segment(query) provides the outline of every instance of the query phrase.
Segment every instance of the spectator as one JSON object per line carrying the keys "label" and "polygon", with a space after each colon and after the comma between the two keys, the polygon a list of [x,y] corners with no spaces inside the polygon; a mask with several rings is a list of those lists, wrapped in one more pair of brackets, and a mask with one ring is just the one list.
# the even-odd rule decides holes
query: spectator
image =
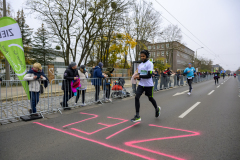
{"label": "spectator", "polygon": [[87,83],[88,73],[86,71],[86,67],[83,65],[81,65],[79,71],[78,69],[78,74],[80,78],[80,82],[81,86],[77,92],[76,100],[75,101],[75,106],[76,106],[78,101],[81,94],[82,92],[82,105],[80,106],[86,106],[85,101],[85,96],[87,87]]}
{"label": "spectator", "polygon": [[74,95],[71,88],[71,81],[73,80],[77,80],[79,76],[78,73],[77,68],[77,64],[75,62],[71,62],[71,63],[67,69],[65,70],[64,75],[64,79],[62,85],[62,89],[64,92],[63,98],[63,102],[60,103],[60,104],[64,109],[65,110],[71,110],[71,108],[68,108],[68,103],[67,103],[69,99],[71,99]]}
{"label": "spectator", "polygon": [[137,69],[132,76],[131,80],[132,84],[133,93],[136,94],[136,88],[137,80],[133,78],[138,74],[138,67]]}
{"label": "spectator", "polygon": [[177,78],[177,85],[180,86],[179,83],[179,82],[181,75],[181,71],[179,69],[176,74]]}
{"label": "spectator", "polygon": [[167,74],[167,69],[164,70],[166,71],[163,71],[161,76],[163,77],[163,82],[165,90],[167,87],[167,78],[168,72]]}
{"label": "spectator", "polygon": [[2,80],[1,76],[0,79],[0,85],[2,81]]}
{"label": "spectator", "polygon": [[168,74],[167,75],[166,78],[167,76],[166,81],[166,87],[169,88],[170,79],[171,73],[170,69],[169,68],[164,72]]}
{"label": "spectator", "polygon": [[90,71],[91,77],[89,78],[93,78],[93,76],[95,67],[94,65]]}
{"label": "spectator", "polygon": [[[29,87],[30,98],[31,108],[29,111],[29,112],[31,115],[32,116],[37,116],[39,115],[35,113],[37,112],[36,107],[39,101],[39,96],[41,81],[44,80],[48,80],[43,71],[40,63],[34,63],[33,66],[33,68],[29,70],[25,76],[24,76],[23,80],[24,80],[28,81]],[[44,83],[44,87],[46,88],[48,84],[48,81],[45,81]]]}
{"label": "spectator", "polygon": [[95,100],[97,103],[101,103],[99,100],[100,87],[102,84],[102,80],[100,79],[105,78],[106,78],[106,75],[103,75],[102,72],[103,63],[101,62],[99,62],[98,67],[97,65],[94,69],[92,83],[95,87]]}
{"label": "spectator", "polygon": [[105,73],[107,76],[106,80],[105,78],[103,85],[105,85],[103,87],[105,88],[103,88],[105,92],[106,93],[104,98],[106,102],[107,101],[112,102],[112,100],[110,98],[110,94],[112,81],[111,76],[112,78],[112,74],[114,70],[115,69],[110,67],[108,68],[107,69]]}

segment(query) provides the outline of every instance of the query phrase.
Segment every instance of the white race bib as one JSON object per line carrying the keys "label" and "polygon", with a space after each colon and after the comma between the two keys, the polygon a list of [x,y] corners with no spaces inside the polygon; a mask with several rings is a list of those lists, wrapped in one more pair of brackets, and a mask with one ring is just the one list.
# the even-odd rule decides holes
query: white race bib
{"label": "white race bib", "polygon": [[141,70],[140,73],[140,75],[147,75],[148,73],[149,72],[145,70]]}

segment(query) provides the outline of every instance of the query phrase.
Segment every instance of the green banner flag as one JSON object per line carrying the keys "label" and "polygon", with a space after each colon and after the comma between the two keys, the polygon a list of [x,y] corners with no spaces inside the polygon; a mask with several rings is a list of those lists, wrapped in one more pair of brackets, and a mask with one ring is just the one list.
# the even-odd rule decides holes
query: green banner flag
{"label": "green banner flag", "polygon": [[[23,78],[27,72],[26,67],[24,52],[22,40],[21,32],[19,27],[16,21],[13,19],[9,17],[4,17],[0,18],[0,49],[7,60],[15,72],[19,79],[19,80],[23,80]],[[23,87],[28,97],[29,100],[30,98],[28,84],[26,81],[21,81]]]}

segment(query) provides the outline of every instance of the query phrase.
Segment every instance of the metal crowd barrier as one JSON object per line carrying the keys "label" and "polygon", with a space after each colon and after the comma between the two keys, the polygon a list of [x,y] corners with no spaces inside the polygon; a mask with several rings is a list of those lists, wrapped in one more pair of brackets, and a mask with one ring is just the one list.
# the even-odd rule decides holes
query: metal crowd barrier
{"label": "metal crowd barrier", "polygon": [[239,94],[239,98],[240,96],[240,74],[238,74],[237,78],[238,76],[238,82]]}
{"label": "metal crowd barrier", "polygon": [[[56,112],[62,113],[62,109],[76,108],[81,106],[90,105],[96,103],[101,103],[110,102],[114,99],[119,98],[124,98],[132,95],[133,93],[131,79],[130,77],[121,77],[121,84],[114,90],[111,88],[119,84],[119,77],[115,77],[111,78],[103,79],[100,80],[102,84],[98,88],[99,93],[97,100],[96,99],[96,87],[91,83],[100,79],[88,78],[79,80],[81,81],[86,80],[86,89],[81,90],[81,94],[78,89],[75,94],[70,92],[68,95],[69,99],[66,106],[64,104],[60,104],[64,99],[67,100],[67,96],[62,89],[62,84],[67,81],[63,79],[54,79],[49,82],[48,87],[43,89],[45,93],[39,94],[39,102],[36,106],[37,114],[44,116],[44,114],[50,114]],[[31,104],[33,98],[37,99],[38,95],[32,96],[33,97],[29,100],[25,91],[22,86],[21,81],[17,80],[15,81],[9,80],[11,81],[3,81],[0,85],[0,123],[5,124],[7,123],[19,121],[21,116],[31,115],[29,110],[32,109]],[[84,91],[84,103],[82,103],[83,93]],[[75,100],[79,94],[78,102]],[[22,81],[24,82],[28,85],[28,81]],[[68,91],[70,86],[66,85]],[[108,84],[106,80],[110,80]]]}
{"label": "metal crowd barrier", "polygon": [[[164,76],[160,76],[156,78],[155,76],[153,79],[154,85],[154,89],[155,91],[172,88],[178,86],[182,86],[187,85],[187,77],[183,75],[180,75],[178,78],[177,75],[173,75],[169,76],[170,75],[166,75]],[[197,83],[213,79],[213,75],[204,75],[206,76],[200,75],[196,75],[193,79],[193,83]]]}

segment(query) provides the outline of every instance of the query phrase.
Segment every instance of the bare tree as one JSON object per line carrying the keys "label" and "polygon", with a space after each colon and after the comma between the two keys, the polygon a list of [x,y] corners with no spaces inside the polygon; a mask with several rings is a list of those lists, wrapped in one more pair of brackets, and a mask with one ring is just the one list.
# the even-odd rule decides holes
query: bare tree
{"label": "bare tree", "polygon": [[[166,43],[165,47],[166,47],[167,54],[166,55],[167,60],[170,62],[171,66],[171,69],[173,66],[173,51],[177,49],[177,50],[181,50],[183,49],[185,44],[182,43],[182,35],[181,30],[177,25],[173,25],[169,24],[159,35],[159,41],[164,42]],[[179,43],[176,43],[177,42]]]}
{"label": "bare tree", "polygon": [[210,59],[205,58],[201,57],[197,58],[196,58],[194,63],[196,68],[199,68],[199,71],[202,72],[211,72],[213,61]]}
{"label": "bare tree", "polygon": [[[73,61],[76,61],[77,58],[81,58],[78,63],[80,65],[85,59],[85,63],[86,63],[96,41],[98,37],[109,35],[104,31],[108,30],[110,34],[113,30],[112,26],[117,27],[115,21],[118,21],[122,17],[121,14],[124,10],[128,4],[128,0],[70,0],[66,1],[52,0],[28,0],[27,3],[28,8],[33,12],[38,13],[38,18],[42,20],[47,24],[53,35],[57,43],[61,45],[62,52],[62,56],[65,60],[65,64],[68,65],[69,61],[70,55],[73,57]],[[101,50],[101,54],[105,53],[102,46]]]}
{"label": "bare tree", "polygon": [[155,11],[152,6],[152,3],[148,3],[144,1],[142,2],[143,1],[139,2],[136,2],[134,5],[132,17],[133,21],[132,25],[133,27],[132,34],[136,39],[138,44],[136,47],[135,61],[139,59],[139,51],[144,49],[146,46],[144,45],[148,42],[147,41],[154,39],[160,32],[161,18],[158,13],[158,12]]}

